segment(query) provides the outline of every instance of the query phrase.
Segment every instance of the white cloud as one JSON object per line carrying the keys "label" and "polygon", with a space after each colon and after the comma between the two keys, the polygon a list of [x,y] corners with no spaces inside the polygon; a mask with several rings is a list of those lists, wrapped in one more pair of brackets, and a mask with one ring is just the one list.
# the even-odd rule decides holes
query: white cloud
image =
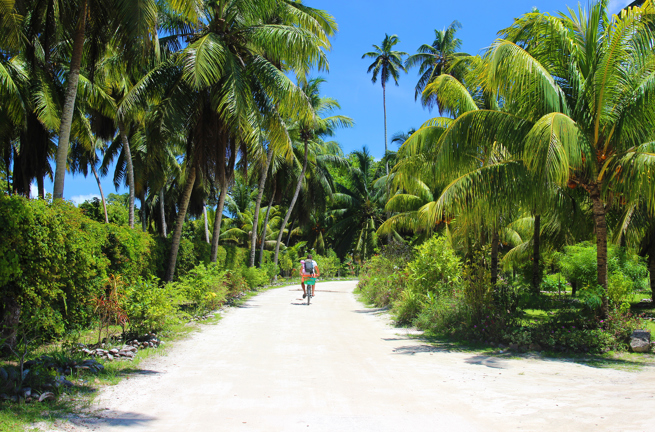
{"label": "white cloud", "polygon": [[89,194],[87,195],[79,195],[71,197],[70,200],[71,201],[78,205],[88,200],[93,200],[91,199],[96,198],[100,199],[100,196],[96,194]]}
{"label": "white cloud", "polygon": [[36,184],[32,183],[30,186],[30,197],[33,198],[34,198],[38,197],[38,188]]}
{"label": "white cloud", "polygon": [[618,14],[619,11],[624,8],[634,0],[610,0],[608,9],[611,15],[612,14]]}

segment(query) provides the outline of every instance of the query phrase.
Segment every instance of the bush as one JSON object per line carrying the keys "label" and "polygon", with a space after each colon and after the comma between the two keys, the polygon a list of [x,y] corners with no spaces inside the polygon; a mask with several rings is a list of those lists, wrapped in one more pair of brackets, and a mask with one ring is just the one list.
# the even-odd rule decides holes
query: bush
{"label": "bush", "polygon": [[333,250],[329,249],[325,256],[315,255],[315,261],[316,261],[320,271],[321,277],[329,278],[337,276],[341,265],[340,261],[337,255]]}
{"label": "bush", "polygon": [[250,267],[242,270],[243,277],[245,278],[246,282],[250,289],[261,287],[269,283],[270,280],[266,271],[255,267]]}
{"label": "bush", "polygon": [[459,283],[461,274],[461,266],[460,261],[448,243],[447,238],[435,236],[416,248],[415,259],[407,265],[409,286],[418,293],[425,295],[429,293],[438,297],[451,295],[455,286]]}
{"label": "bush", "polygon": [[138,334],[164,329],[168,325],[179,320],[176,314],[176,308],[181,299],[174,284],[168,284],[161,286],[158,279],[153,276],[146,278],[139,278],[128,283],[123,289],[123,301],[122,308],[127,313],[130,330]]}
{"label": "bush", "polygon": [[374,256],[365,263],[362,269],[359,280],[358,288],[364,299],[368,302],[380,307],[385,307],[395,302],[402,291],[406,288],[407,280],[407,272],[405,268],[411,259],[412,249],[403,244],[393,243],[382,248],[381,253]]}
{"label": "bush", "polygon": [[229,289],[226,283],[225,270],[220,270],[216,264],[211,264],[207,266],[200,264],[198,266],[174,283],[174,288],[184,300],[192,303],[196,314],[214,310],[224,303],[228,294]]}
{"label": "bush", "polygon": [[[584,242],[579,244],[565,247],[565,252],[557,254],[557,260],[563,276],[573,285],[580,287],[597,284],[597,276],[596,246],[588,242]],[[637,289],[648,289],[647,283],[648,271],[644,259],[625,248],[608,245],[608,271],[610,275],[617,272],[621,273],[632,282]]]}
{"label": "bush", "polygon": [[0,199],[0,290],[2,297],[0,304],[0,316],[4,316],[15,303],[19,306],[21,315],[28,317],[37,314],[41,317],[43,332],[50,335],[61,334],[68,330],[88,327],[96,317],[90,300],[103,294],[105,282],[110,274],[121,275],[126,281],[135,280],[150,275],[159,264],[155,261],[162,257],[158,250],[157,245],[149,235],[129,228],[97,222],[87,217],[71,203],[63,201],[28,200],[18,196],[9,197],[2,195]]}

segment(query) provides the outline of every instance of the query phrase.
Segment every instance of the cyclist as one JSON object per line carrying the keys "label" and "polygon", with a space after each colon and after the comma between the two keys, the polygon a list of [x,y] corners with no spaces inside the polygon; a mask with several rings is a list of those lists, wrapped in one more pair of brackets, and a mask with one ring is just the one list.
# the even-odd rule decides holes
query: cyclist
{"label": "cyclist", "polygon": [[[319,276],[320,274],[316,261],[313,260],[311,254],[308,254],[306,260],[301,260],[301,266],[300,270],[301,280],[301,286],[303,290],[303,299],[307,297],[307,292],[305,284],[305,281],[310,278]],[[312,297],[315,296],[315,288],[312,293]]]}

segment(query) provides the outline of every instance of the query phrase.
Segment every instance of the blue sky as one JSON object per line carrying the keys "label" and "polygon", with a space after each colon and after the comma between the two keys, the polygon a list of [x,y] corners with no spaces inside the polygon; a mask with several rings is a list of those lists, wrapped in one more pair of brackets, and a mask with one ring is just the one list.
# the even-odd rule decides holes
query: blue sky
{"label": "blue sky", "polygon": [[[356,122],[353,128],[339,131],[334,139],[339,142],[346,153],[367,146],[373,155],[379,158],[384,154],[384,131],[382,99],[382,90],[379,82],[374,85],[366,71],[371,60],[361,58],[362,54],[372,50],[372,44],[380,44],[386,33],[398,35],[400,42],[395,49],[413,54],[422,43],[432,43],[435,29],[447,27],[454,19],[463,24],[457,35],[463,42],[462,51],[474,54],[479,53],[494,41],[497,31],[511,25],[513,18],[531,10],[533,6],[544,12],[554,13],[566,10],[567,6],[577,7],[578,2],[559,0],[508,0],[497,2],[492,1],[444,2],[417,0],[396,1],[386,0],[304,0],[307,5],[326,10],[336,17],[340,31],[333,41],[333,49],[329,54],[330,72],[319,74],[328,80],[322,87],[324,95],[336,98],[341,104],[341,114],[349,116]],[[406,131],[412,127],[418,128],[423,122],[437,115],[421,108],[420,102],[414,102],[414,89],[418,76],[415,68],[400,77],[399,86],[389,85],[387,89],[387,119],[389,141],[395,132]],[[99,195],[97,185],[92,175],[87,177],[67,175],[65,182],[65,198],[77,202]],[[615,14],[631,0],[610,0],[610,10]],[[107,176],[102,182],[105,194],[115,191],[111,178]],[[46,190],[52,192],[52,184],[46,184]]]}

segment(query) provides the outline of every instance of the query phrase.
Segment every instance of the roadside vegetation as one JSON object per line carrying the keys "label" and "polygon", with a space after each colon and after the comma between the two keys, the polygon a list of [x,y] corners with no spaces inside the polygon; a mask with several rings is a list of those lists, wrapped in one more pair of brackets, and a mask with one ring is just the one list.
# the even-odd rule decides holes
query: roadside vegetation
{"label": "roadside vegetation", "polygon": [[[383,95],[385,156],[377,161],[366,146],[346,154],[333,139],[338,130],[355,124],[321,88],[329,69],[328,53],[338,26],[331,14],[294,0],[192,1],[71,1],[63,3],[11,0],[0,2],[0,344],[0,392],[8,405],[48,393],[59,396],[66,370],[79,370],[79,334],[87,350],[151,342],[188,321],[203,317],[263,285],[296,278],[300,259],[312,252],[324,277],[360,276],[359,290],[368,302],[389,308],[400,325],[415,325],[438,337],[556,352],[601,352],[626,350],[632,329],[652,329],[655,312],[655,66],[655,6],[648,0],[610,16],[606,0],[555,15],[535,10],[516,18],[480,56],[462,53],[456,20],[410,54],[400,50],[401,37],[389,34],[364,55],[373,83],[380,81]],[[415,100],[440,114],[419,126],[390,136],[398,151],[388,149],[386,85],[418,67]],[[99,197],[76,206],[64,200],[64,173],[95,176]],[[109,176],[128,191],[125,195],[104,194],[99,178]],[[45,193],[44,178],[54,179],[53,194]],[[45,353],[59,360],[36,359]]]}

